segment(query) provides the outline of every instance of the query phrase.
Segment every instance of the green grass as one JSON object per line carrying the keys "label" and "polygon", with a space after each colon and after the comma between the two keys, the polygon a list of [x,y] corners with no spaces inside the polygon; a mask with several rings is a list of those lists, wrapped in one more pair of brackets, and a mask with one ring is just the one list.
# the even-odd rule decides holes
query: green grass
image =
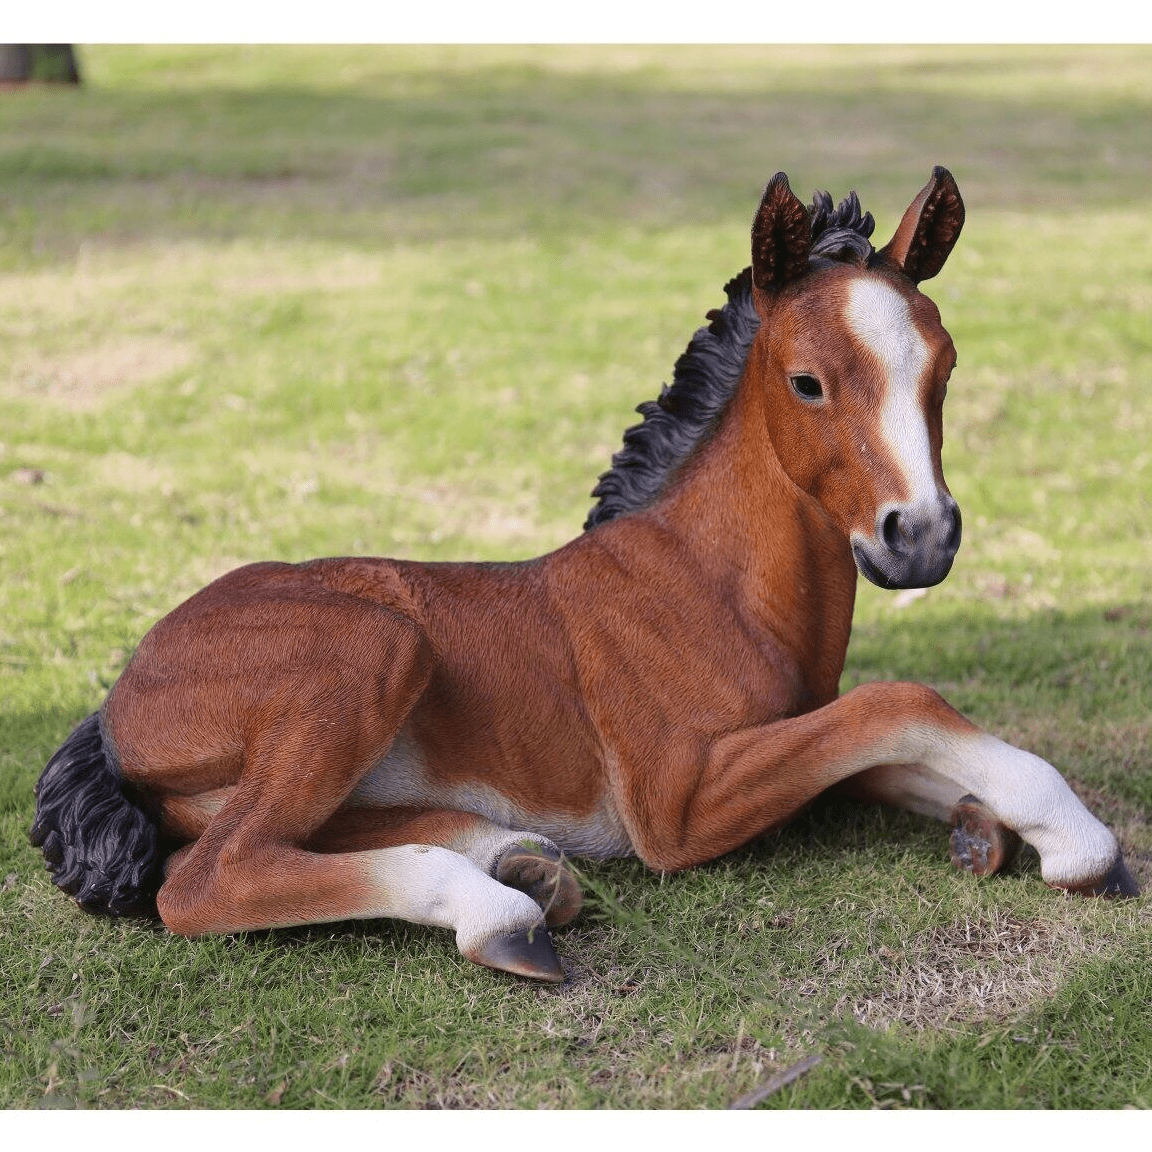
{"label": "green grass", "polygon": [[915,600],[862,588],[844,685],[890,676],[931,682],[984,726],[1053,760],[1121,837],[1134,872],[1152,886],[1152,336],[1152,79],[1149,48],[82,48],[83,89],[0,93],[0,1104],[9,1107],[722,1107],[810,1053],[823,1061],[764,1107],[1152,1107],[1152,919],[1147,898],[1120,904],[1069,900],[1040,883],[1034,857],[998,880],[977,884],[948,867],[945,829],[907,814],[824,801],[784,831],[704,868],[663,879],[626,860],[585,866],[587,911],[556,939],[570,979],[544,988],[468,965],[445,933],[385,921],[186,942],[147,925],[90,919],[53,888],[27,838],[35,777],[72,724],[97,705],[149,624],[215,575],[246,560],[357,553],[496,560],[539,554],[579,531],[594,480],[731,275],[747,262],[748,228],[761,186],[781,168],[799,191],[858,188],[883,240],[936,162],[954,171],[969,207],[964,237],[930,292],[960,350],[947,408],[946,474],[965,514],[965,541],[950,580]]}

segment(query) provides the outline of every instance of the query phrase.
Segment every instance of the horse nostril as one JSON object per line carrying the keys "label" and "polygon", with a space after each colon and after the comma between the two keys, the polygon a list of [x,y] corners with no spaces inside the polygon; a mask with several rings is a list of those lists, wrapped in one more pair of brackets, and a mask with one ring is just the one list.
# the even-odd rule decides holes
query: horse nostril
{"label": "horse nostril", "polygon": [[880,527],[880,534],[885,544],[891,552],[897,553],[902,551],[905,544],[911,541],[901,521],[901,512],[897,509],[893,509],[884,517]]}
{"label": "horse nostril", "polygon": [[960,510],[956,504],[951,507],[952,527],[947,540],[946,548],[954,553],[959,548],[962,532],[962,518]]}

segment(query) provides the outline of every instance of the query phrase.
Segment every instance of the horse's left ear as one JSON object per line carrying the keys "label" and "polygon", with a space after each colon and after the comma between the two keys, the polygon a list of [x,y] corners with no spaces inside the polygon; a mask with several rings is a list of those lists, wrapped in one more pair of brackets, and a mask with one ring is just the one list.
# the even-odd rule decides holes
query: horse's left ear
{"label": "horse's left ear", "polygon": [[752,268],[754,285],[763,292],[776,291],[806,271],[811,242],[811,225],[808,211],[790,188],[787,176],[778,171],[766,188],[752,227]]}
{"label": "horse's left ear", "polygon": [[934,277],[943,266],[958,238],[965,219],[965,208],[955,181],[948,169],[938,166],[933,169],[932,177],[906,211],[891,241],[878,253],[879,257],[893,263],[916,283]]}

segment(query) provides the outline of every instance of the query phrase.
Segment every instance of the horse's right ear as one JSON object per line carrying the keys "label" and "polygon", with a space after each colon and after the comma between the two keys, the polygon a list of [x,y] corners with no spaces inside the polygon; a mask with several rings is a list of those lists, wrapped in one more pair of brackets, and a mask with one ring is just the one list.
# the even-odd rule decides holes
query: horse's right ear
{"label": "horse's right ear", "polygon": [[947,169],[936,165],[929,181],[906,211],[892,240],[878,253],[878,257],[892,263],[917,283],[935,276],[939,272],[959,237],[965,218],[964,205],[954,178]]}
{"label": "horse's right ear", "polygon": [[811,230],[808,210],[790,189],[787,176],[781,171],[769,181],[752,226],[752,269],[754,285],[762,291],[774,292],[806,271],[811,243]]}

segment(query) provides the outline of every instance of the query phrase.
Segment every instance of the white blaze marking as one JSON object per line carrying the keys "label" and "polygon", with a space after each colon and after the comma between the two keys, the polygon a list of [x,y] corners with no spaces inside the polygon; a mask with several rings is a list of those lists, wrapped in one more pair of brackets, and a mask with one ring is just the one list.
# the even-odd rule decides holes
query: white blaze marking
{"label": "white blaze marking", "polygon": [[850,330],[878,359],[886,375],[886,383],[881,414],[881,432],[901,470],[907,487],[907,500],[911,503],[935,502],[938,494],[926,419],[920,402],[920,384],[930,357],[929,346],[914,324],[907,301],[892,287],[878,280],[860,279],[850,285],[846,317]]}

